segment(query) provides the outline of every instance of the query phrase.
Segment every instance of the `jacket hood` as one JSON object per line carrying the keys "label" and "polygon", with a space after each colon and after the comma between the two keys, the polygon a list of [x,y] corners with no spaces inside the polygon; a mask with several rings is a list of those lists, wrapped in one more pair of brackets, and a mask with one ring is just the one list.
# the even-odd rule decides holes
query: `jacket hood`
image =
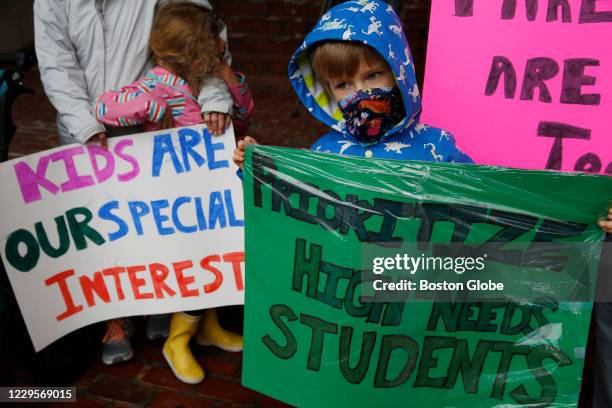
{"label": "jacket hood", "polygon": [[417,123],[421,110],[421,100],[414,69],[411,53],[402,27],[402,23],[392,6],[377,0],[360,0],[344,2],[334,7],[323,15],[301,45],[294,53],[289,62],[288,72],[291,83],[298,96],[309,112],[322,122],[336,130],[345,134],[343,118],[335,100],[326,90],[325,84],[317,79],[311,67],[309,51],[314,44],[327,40],[359,42],[374,48],[389,65],[392,70],[404,104],[407,117],[384,135],[383,140],[404,129],[409,129]]}

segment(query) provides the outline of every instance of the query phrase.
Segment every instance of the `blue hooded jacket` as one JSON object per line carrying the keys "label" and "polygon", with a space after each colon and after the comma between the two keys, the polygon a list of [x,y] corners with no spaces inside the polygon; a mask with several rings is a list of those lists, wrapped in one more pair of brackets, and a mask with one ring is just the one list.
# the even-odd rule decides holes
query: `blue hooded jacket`
{"label": "blue hooded jacket", "polygon": [[[410,160],[467,163],[474,163],[469,157],[456,147],[453,136],[447,131],[420,123],[421,100],[409,47],[403,31],[402,23],[391,5],[376,0],[346,1],[336,6],[323,15],[290,60],[288,70],[291,83],[301,101],[312,115],[333,129],[315,142],[311,149],[318,151],[358,156]],[[391,67],[401,94],[406,112],[406,117],[390,130],[377,142],[366,144],[358,141],[345,130],[342,115],[333,96],[329,95],[323,82],[318,81],[310,65],[310,49],[315,43],[327,40],[360,42],[374,48]]]}

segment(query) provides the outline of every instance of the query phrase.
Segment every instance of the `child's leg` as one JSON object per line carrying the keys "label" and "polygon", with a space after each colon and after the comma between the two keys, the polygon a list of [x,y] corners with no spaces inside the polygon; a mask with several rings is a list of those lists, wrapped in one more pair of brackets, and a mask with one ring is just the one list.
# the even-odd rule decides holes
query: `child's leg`
{"label": "child's leg", "polygon": [[170,322],[171,314],[158,314],[148,316],[147,323],[147,336],[150,340],[154,340],[160,338],[164,338],[168,337],[169,331]]}
{"label": "child's leg", "polygon": [[102,359],[105,364],[109,365],[130,360],[133,356],[133,350],[129,338],[133,333],[134,328],[130,318],[120,318],[107,321],[107,331],[102,341],[103,341]]}
{"label": "child's leg", "polygon": [[235,352],[243,351],[243,338],[238,334],[234,333],[222,328],[218,320],[217,310],[214,308],[212,309],[207,309],[204,313],[200,329],[196,338],[196,342],[201,345],[212,345],[220,348],[226,351]]}
{"label": "child's leg", "polygon": [[196,384],[200,382],[204,379],[205,375],[203,370],[196,360],[191,352],[189,344],[191,339],[196,332],[203,312],[201,311],[182,312],[174,313],[171,319],[169,335],[163,347],[163,354],[170,367],[178,379],[186,383],[192,384]]}

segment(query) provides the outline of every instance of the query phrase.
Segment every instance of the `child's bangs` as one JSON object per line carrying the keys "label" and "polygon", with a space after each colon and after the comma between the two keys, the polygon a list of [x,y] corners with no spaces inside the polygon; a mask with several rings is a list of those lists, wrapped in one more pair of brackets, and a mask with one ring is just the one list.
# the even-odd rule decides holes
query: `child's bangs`
{"label": "child's bangs", "polygon": [[347,77],[351,77],[355,75],[359,67],[361,60],[369,64],[367,65],[372,65],[382,60],[379,54],[371,47],[355,42],[327,41],[315,46],[311,54],[311,61],[312,67],[318,77],[326,80],[330,78]]}

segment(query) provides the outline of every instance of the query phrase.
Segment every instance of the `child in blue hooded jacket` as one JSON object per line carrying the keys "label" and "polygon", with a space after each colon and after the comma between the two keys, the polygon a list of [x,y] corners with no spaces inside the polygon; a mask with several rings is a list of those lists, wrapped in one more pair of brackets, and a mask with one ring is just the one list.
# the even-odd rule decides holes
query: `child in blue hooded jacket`
{"label": "child in blue hooded jacket", "polygon": [[[316,141],[311,148],[316,151],[365,157],[444,162],[472,163],[471,159],[456,146],[453,136],[447,131],[420,123],[421,100],[409,47],[402,28],[402,22],[390,5],[378,0],[360,0],[341,3],[324,14],[293,55],[289,63],[289,77],[298,96],[309,112],[333,129]],[[256,142],[253,138],[248,137],[239,142],[235,151],[234,160],[238,166],[243,167],[245,145]]]}

